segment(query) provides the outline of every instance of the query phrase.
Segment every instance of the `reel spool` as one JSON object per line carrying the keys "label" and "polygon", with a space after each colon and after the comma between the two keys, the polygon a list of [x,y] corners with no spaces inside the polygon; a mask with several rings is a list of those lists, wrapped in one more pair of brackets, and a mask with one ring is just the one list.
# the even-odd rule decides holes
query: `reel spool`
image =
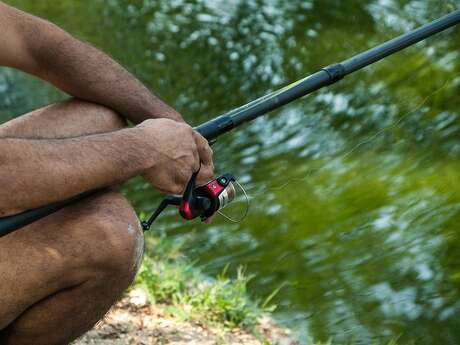
{"label": "reel spool", "polygon": [[[217,212],[222,209],[229,204],[235,199],[236,195],[236,190],[233,184],[237,181],[233,175],[227,173],[212,181],[207,184],[196,189],[196,196],[201,197],[208,198],[211,203],[209,207],[200,214],[200,216],[203,221],[209,218]],[[183,218],[190,219],[194,219],[185,217]]]}

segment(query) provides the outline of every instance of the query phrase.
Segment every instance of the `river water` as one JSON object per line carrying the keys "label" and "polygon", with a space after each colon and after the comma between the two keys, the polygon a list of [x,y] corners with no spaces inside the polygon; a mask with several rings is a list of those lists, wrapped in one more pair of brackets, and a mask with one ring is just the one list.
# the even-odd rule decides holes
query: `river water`
{"label": "river water", "polygon": [[[232,223],[219,216],[212,226],[182,222],[172,210],[160,218],[154,232],[185,241],[184,251],[210,274],[216,274],[229,264],[231,273],[241,265],[254,277],[250,285],[251,294],[263,297],[280,288],[273,302],[279,306],[274,315],[306,342],[308,338],[360,344],[383,344],[398,336],[402,344],[413,340],[418,344],[460,344],[460,55],[460,33],[458,29],[441,34],[266,117],[224,137],[214,146],[217,172],[234,172],[249,194],[250,212],[241,223]],[[353,0],[176,0],[164,1],[118,0],[44,1],[11,0],[7,2],[54,21],[76,35],[107,51],[182,113],[193,126],[298,79],[326,65],[343,59],[455,9],[460,3],[455,1]],[[39,81],[10,70],[0,70],[0,116],[4,120],[64,96]],[[156,206],[161,197],[138,179],[128,184],[128,193],[139,212],[150,213]],[[230,212],[238,215],[245,207],[243,199]]]}

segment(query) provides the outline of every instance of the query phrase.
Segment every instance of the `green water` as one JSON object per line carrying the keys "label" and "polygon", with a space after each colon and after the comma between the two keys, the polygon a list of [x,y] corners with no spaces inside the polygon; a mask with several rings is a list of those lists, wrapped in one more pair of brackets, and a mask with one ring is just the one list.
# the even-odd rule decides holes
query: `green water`
{"label": "green water", "polygon": [[[305,341],[309,338],[361,344],[382,343],[399,336],[402,343],[413,340],[418,344],[460,344],[460,338],[460,71],[460,33],[459,29],[440,35],[348,78],[339,84],[302,100],[221,139],[215,146],[217,172],[231,171],[238,176],[250,195],[251,207],[249,215],[238,225],[219,217],[212,226],[184,223],[171,211],[161,218],[154,231],[170,237],[186,240],[185,252],[209,273],[214,275],[229,263],[231,271],[243,264],[253,276],[251,290],[255,296],[265,296],[282,286],[274,301],[279,306],[275,315],[284,324],[292,328]],[[179,110],[194,125],[282,86],[326,65],[343,59],[454,9],[460,2],[449,1],[357,0],[219,0],[129,1],[125,0],[45,1],[10,0],[6,1],[52,20],[73,33],[108,52]],[[0,115],[4,120],[63,96],[33,79],[9,70],[0,71]],[[129,183],[128,194],[139,211],[151,213],[161,198],[140,180]]]}

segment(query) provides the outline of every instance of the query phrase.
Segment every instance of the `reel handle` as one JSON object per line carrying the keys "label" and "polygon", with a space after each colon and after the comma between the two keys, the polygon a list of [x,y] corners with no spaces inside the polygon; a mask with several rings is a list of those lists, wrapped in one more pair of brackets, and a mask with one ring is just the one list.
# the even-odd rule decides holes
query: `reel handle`
{"label": "reel handle", "polygon": [[151,217],[146,221],[141,221],[141,225],[144,231],[144,232],[150,230],[150,229],[152,225],[161,213],[165,210],[167,206],[172,205],[179,206],[182,199],[180,196],[167,195],[162,201],[159,206]]}

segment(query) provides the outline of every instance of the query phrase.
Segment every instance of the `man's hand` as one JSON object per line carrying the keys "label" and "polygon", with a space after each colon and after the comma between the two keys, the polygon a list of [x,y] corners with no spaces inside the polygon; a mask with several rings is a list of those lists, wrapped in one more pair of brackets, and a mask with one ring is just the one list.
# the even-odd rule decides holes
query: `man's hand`
{"label": "man's hand", "polygon": [[146,135],[150,138],[152,153],[155,158],[154,165],[143,175],[154,187],[163,192],[174,194],[182,194],[193,173],[199,170],[199,174],[197,178],[197,184],[203,184],[209,182],[212,178],[214,174],[213,157],[213,153],[206,139],[189,126],[185,124],[166,119],[158,119],[154,120],[148,120],[137,127],[145,130]]}

